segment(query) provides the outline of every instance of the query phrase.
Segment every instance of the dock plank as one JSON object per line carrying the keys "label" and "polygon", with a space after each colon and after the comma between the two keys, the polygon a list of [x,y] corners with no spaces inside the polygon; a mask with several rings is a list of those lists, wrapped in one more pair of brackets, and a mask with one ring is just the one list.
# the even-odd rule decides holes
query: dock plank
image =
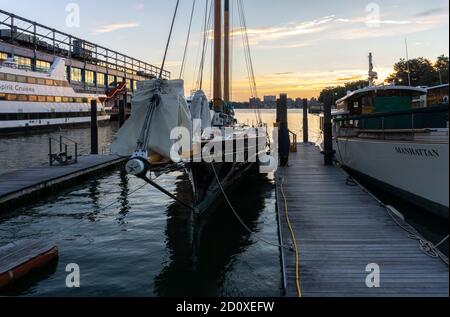
{"label": "dock plank", "polygon": [[64,166],[55,166],[51,167],[47,165],[38,166],[10,172],[0,175],[0,212],[13,208],[20,200],[25,199],[41,194],[46,191],[52,191],[63,187],[68,184],[116,166],[124,161],[124,158],[114,155],[88,155],[79,158],[78,163]]}
{"label": "dock plank", "polygon": [[[440,260],[429,257],[420,251],[418,241],[409,238],[408,233],[399,227],[379,202],[358,186],[347,186],[347,176],[335,166],[327,167],[323,165],[323,158],[318,149],[312,145],[298,144],[298,153],[291,153],[289,167],[279,169],[276,176],[277,196],[281,240],[284,245],[289,245],[292,241],[285,215],[285,204],[281,189],[282,182],[287,202],[290,220],[294,229],[300,255],[300,280],[302,295],[306,297],[384,297],[449,296],[449,277],[448,266]],[[297,297],[295,252],[282,249],[282,256],[286,293],[287,297]],[[366,265],[376,263],[380,268],[381,288],[367,288],[366,283]]]}

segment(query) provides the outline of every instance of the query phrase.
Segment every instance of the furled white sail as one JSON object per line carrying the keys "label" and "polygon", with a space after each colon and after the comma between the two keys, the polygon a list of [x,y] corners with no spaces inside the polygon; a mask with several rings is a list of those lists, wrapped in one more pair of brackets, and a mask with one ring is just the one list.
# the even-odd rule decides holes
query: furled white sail
{"label": "furled white sail", "polygon": [[155,109],[148,131],[148,137],[147,150],[149,154],[157,154],[167,158],[170,157],[172,147],[177,140],[171,140],[171,132],[177,128],[185,128],[192,135],[192,123],[190,111],[184,95],[184,84],[183,80],[173,80],[169,81],[153,80],[138,82],[138,88],[133,99],[131,116],[117,134],[111,146],[112,153],[122,156],[131,156],[137,148],[137,144],[145,124],[147,112],[152,105],[152,99],[157,94],[160,101]]}

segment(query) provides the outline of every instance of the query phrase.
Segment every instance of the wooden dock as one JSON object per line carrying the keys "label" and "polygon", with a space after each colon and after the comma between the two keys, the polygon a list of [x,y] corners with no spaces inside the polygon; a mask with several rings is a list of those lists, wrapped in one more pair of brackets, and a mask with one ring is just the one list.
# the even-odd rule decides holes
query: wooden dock
{"label": "wooden dock", "polygon": [[107,171],[116,167],[126,159],[113,155],[91,155],[89,156],[83,156],[78,159],[78,163],[70,165],[60,166],[52,166],[44,165],[11,172],[0,175],[0,212],[8,211],[37,199],[43,198],[78,182],[86,180],[93,175]]}
{"label": "wooden dock", "polygon": [[[348,186],[346,174],[336,166],[326,167],[323,163],[323,157],[317,148],[311,145],[298,145],[298,152],[291,154],[289,166],[278,170],[276,178],[277,188],[277,202],[282,243],[288,246],[293,242],[289,228],[285,211],[285,197],[287,202],[288,214],[296,239],[299,255],[299,266],[301,295],[305,297],[378,297],[449,296],[449,277],[448,266],[441,259],[428,257],[419,248],[419,242],[408,237],[408,233],[399,226],[380,203],[360,186]],[[282,252],[286,297],[298,297],[296,283],[296,253],[285,249]],[[380,269],[380,287],[370,288],[366,286],[366,279],[369,274],[366,269],[369,264],[377,264]]]}

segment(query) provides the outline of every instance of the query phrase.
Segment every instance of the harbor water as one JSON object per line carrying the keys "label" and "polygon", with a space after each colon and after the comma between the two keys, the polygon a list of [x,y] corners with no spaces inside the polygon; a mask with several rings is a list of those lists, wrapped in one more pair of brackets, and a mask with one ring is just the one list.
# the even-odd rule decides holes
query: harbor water
{"label": "harbor water", "polygon": [[[33,205],[0,215],[0,246],[21,239],[41,239],[54,241],[58,244],[60,256],[58,260],[45,271],[26,280],[5,291],[1,295],[40,296],[254,296],[281,296],[282,276],[279,248],[261,241],[279,242],[274,179],[252,174],[230,190],[231,202],[252,232],[248,232],[238,221],[228,205],[222,200],[218,201],[213,215],[209,218],[200,235],[192,213],[154,189],[143,185],[140,180],[117,171],[80,184],[76,187]],[[47,163],[48,137],[66,136],[78,142],[82,153],[89,153],[90,129],[75,129],[37,135],[5,138],[0,138],[0,173]],[[433,242],[449,233],[447,224],[379,193],[380,198],[399,209],[418,230]],[[190,192],[189,181],[182,173],[174,173],[160,177],[158,183],[179,197],[189,199]],[[74,263],[80,267],[81,279],[81,288],[67,288],[66,283],[66,266]],[[106,153],[117,128],[114,123],[99,129],[101,151]],[[292,110],[290,114],[290,129],[301,136],[302,111]],[[257,122],[253,111],[241,110],[236,112],[240,122]],[[275,111],[265,109],[261,114],[263,121],[270,125],[275,121]],[[310,119],[311,141],[318,137],[318,118]]]}

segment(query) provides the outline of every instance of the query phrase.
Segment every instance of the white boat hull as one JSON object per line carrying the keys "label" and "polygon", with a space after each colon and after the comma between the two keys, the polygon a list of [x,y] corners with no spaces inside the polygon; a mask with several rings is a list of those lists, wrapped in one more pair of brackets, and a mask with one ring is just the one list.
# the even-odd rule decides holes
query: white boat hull
{"label": "white boat hull", "polygon": [[335,147],[339,161],[346,167],[376,181],[387,190],[399,194],[403,199],[411,200],[428,210],[448,219],[449,201],[449,149],[448,142],[418,142],[396,141],[354,138],[338,138]]}

